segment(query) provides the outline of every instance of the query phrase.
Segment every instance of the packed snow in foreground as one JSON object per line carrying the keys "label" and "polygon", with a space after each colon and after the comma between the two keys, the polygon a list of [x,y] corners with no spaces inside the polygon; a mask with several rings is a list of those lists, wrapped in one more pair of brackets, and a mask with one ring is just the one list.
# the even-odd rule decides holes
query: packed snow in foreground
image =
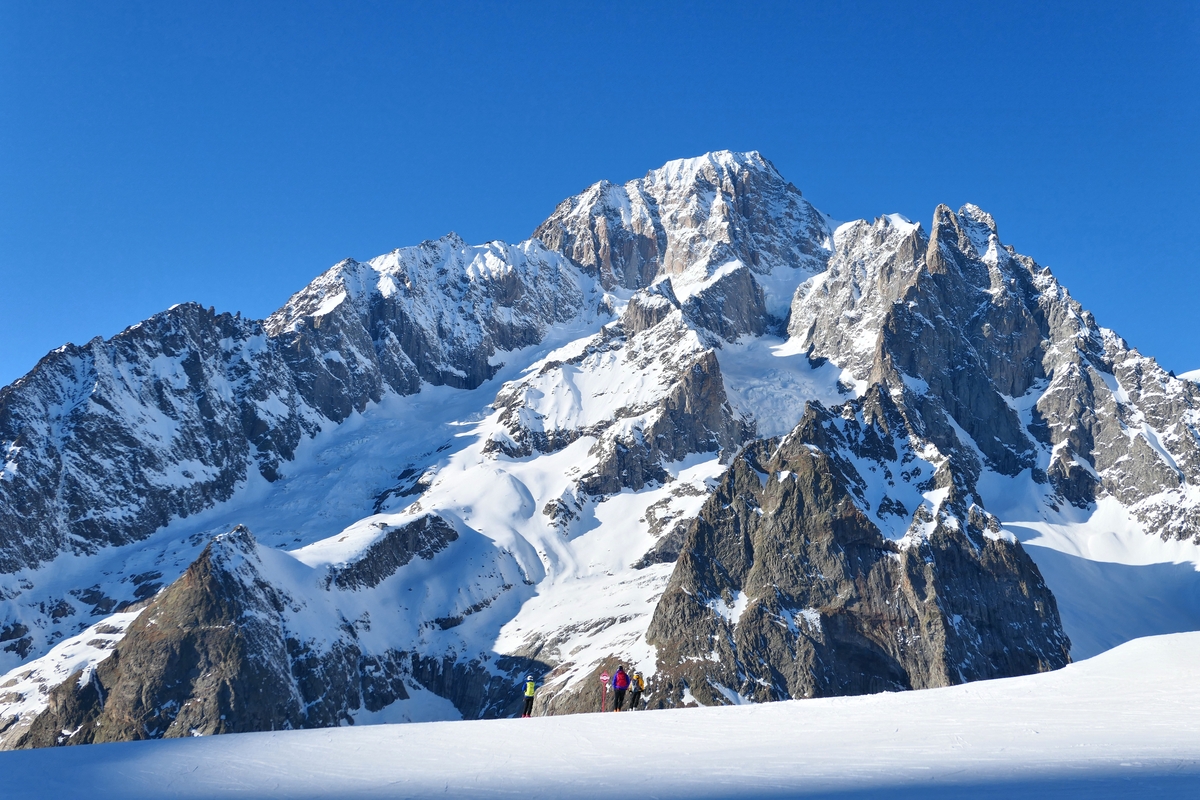
{"label": "packed snow in foreground", "polygon": [[513,797],[532,798],[653,797],[660,798],[873,797],[1195,797],[1200,790],[1200,632],[1139,639],[1056,672],[921,691],[731,707],[508,720],[389,725],[239,735],[0,753],[6,798],[156,798]]}

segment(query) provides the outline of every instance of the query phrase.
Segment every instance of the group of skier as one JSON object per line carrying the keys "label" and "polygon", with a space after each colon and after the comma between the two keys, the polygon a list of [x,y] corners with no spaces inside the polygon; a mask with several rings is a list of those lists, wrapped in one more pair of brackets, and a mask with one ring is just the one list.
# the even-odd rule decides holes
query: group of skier
{"label": "group of skier", "polygon": [[641,695],[645,688],[645,683],[641,672],[635,670],[632,675],[626,672],[623,665],[619,665],[616,671],[611,678],[611,687],[614,693],[612,710],[618,712],[623,710],[626,693],[629,692],[629,710],[635,710],[640,708]]}
{"label": "group of skier", "polygon": [[[609,685],[613,691],[613,706],[611,710],[618,712],[623,711],[627,692],[629,696],[629,710],[635,710],[641,708],[641,697],[645,687],[645,682],[641,672],[636,670],[631,674],[626,671],[623,665],[619,665],[609,681]],[[524,688],[524,704],[522,718],[531,717],[537,689],[537,681],[531,673],[526,676]]]}

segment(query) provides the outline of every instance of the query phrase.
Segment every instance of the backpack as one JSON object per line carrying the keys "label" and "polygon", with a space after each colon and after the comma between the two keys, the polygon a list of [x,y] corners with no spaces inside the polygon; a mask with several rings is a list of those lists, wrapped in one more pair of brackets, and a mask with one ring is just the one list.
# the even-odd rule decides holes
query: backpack
{"label": "backpack", "polygon": [[619,670],[614,679],[614,687],[619,690],[623,690],[629,688],[629,678],[628,674]]}
{"label": "backpack", "polygon": [[632,682],[632,688],[636,691],[642,691],[645,687],[644,680],[640,672],[638,672],[633,675]]}

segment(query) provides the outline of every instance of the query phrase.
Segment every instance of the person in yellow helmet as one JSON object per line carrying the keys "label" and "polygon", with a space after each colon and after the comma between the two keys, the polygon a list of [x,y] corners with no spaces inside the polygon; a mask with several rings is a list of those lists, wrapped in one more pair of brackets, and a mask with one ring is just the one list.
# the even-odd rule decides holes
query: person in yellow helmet
{"label": "person in yellow helmet", "polygon": [[536,691],[536,682],[532,674],[526,676],[524,695],[524,709],[522,714],[522,718],[531,717]]}
{"label": "person in yellow helmet", "polygon": [[630,706],[630,710],[635,710],[640,708],[640,699],[645,687],[644,679],[640,671],[635,671],[632,676],[630,682],[630,696],[629,700]]}

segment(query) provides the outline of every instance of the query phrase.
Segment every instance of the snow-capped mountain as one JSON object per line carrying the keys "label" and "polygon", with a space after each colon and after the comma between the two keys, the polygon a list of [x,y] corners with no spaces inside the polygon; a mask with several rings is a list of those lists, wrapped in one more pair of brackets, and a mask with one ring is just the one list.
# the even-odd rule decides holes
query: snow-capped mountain
{"label": "snow-capped mountain", "polygon": [[[1200,386],[1173,377],[1093,320],[1045,268],[1001,242],[994,220],[975,206],[936,209],[930,230],[895,215],[839,224],[817,210],[759,154],[721,152],[670,163],[620,187],[603,181],[561,204],[526,243],[471,246],[454,236],[331,268],[263,322],[180,305],[108,339],[58,349],[0,395],[0,670],[0,741],[10,747],[513,713],[519,677],[533,671],[543,682],[537,714],[595,709],[600,671],[635,663],[649,679],[649,705],[715,704],[928,687],[1055,669],[1141,632],[1200,622],[1195,569],[1200,552]],[[1185,564],[1154,614],[1127,602],[1121,624],[1096,597],[1111,564]],[[1123,573],[1109,599],[1119,607],[1140,583]]]}

